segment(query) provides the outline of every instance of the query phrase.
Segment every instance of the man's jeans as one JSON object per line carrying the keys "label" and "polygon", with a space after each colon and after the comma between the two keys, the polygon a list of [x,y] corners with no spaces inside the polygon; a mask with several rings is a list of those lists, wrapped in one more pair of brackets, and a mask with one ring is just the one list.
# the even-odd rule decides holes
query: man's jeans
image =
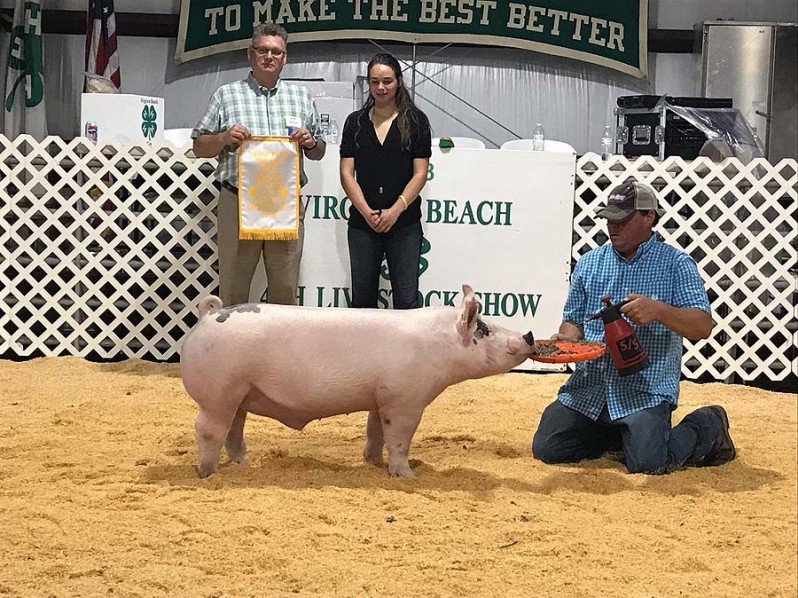
{"label": "man's jeans", "polygon": [[378,304],[378,295],[381,265],[384,255],[387,262],[391,283],[393,304],[394,309],[409,309],[418,307],[419,265],[422,241],[422,228],[419,222],[385,233],[377,233],[370,229],[366,230],[348,226],[348,238],[352,283],[352,307],[363,308],[376,308]]}
{"label": "man's jeans", "polygon": [[606,405],[596,422],[556,400],[544,410],[541,421],[532,441],[533,456],[547,463],[565,463],[597,458],[606,452],[624,450],[627,470],[632,473],[666,474],[683,465],[699,465],[702,459],[713,450],[721,432],[721,422],[708,408],[700,408],[690,413],[675,427],[671,427],[672,404],[664,401],[657,406],[643,410],[614,421],[610,420]]}

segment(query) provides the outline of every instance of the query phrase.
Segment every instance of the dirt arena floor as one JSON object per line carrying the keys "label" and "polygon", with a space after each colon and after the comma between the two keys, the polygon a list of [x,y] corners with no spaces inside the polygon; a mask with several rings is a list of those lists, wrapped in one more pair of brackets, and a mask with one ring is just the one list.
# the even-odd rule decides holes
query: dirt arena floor
{"label": "dirt arena floor", "polygon": [[219,473],[203,481],[195,475],[194,404],[182,388],[177,366],[133,361],[100,365],[73,358],[47,358],[22,363],[0,362],[0,598],[148,597],[232,598],[237,597],[453,598],[460,597],[795,598],[798,591],[798,408],[796,396],[731,385],[684,383],[677,420],[694,407],[718,402],[728,409],[739,458],[723,467],[683,470],[662,478],[627,474],[620,463],[608,458],[572,466],[548,466],[530,458],[529,443],[542,411],[566,376],[510,374],[452,386],[426,410],[410,456],[417,478],[400,481],[361,461],[365,413],[314,422],[300,433],[266,418],[250,417],[246,430],[252,467],[224,463]]}

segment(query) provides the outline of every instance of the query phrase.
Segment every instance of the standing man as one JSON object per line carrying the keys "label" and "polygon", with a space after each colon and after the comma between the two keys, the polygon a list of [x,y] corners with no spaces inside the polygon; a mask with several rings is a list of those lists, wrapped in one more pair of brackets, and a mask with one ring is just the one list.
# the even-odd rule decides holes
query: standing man
{"label": "standing man", "polygon": [[600,297],[610,295],[614,301],[631,299],[620,311],[636,326],[636,334],[648,355],[650,365],[636,373],[621,377],[608,353],[596,360],[578,363],[572,375],[559,390],[557,399],[545,409],[532,443],[533,456],[547,463],[564,463],[597,458],[606,452],[622,450],[629,473],[666,474],[684,465],[705,466],[720,465],[734,459],[736,452],[730,435],[727,414],[722,406],[703,407],[687,414],[676,427],[671,427],[671,414],[678,402],[683,337],[693,340],[708,338],[713,326],[708,298],[695,262],[688,254],[664,243],[651,231],[662,214],[653,188],[630,179],[610,192],[607,205],[599,209],[596,216],[606,219],[610,242],[583,255],[575,267],[560,329],[553,339],[604,341],[602,320],[584,321],[602,308]]}
{"label": "standing man", "polygon": [[239,240],[238,211],[238,146],[252,136],[286,136],[289,127],[295,127],[288,137],[300,144],[301,187],[307,184],[303,156],[311,160],[320,160],[325,154],[326,144],[322,138],[318,113],[312,98],[305,88],[283,82],[279,77],[286,63],[288,34],[283,27],[271,24],[259,24],[254,28],[251,45],[246,49],[251,71],[246,79],[222,86],[212,95],[207,109],[192,133],[194,153],[199,157],[219,157],[215,175],[221,186],[217,209],[218,223],[220,294],[225,306],[247,303],[253,274],[262,253],[268,284],[267,299],[268,303],[296,305],[299,270],[304,238],[304,207],[300,205],[299,239],[290,241]]}

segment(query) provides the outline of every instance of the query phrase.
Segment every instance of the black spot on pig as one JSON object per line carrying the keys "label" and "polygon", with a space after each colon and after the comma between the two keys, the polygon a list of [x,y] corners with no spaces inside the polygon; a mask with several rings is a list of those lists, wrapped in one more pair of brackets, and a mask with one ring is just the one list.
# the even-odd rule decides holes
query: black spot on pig
{"label": "black spot on pig", "polygon": [[489,327],[482,320],[478,318],[477,321],[477,329],[475,333],[475,339],[481,339],[485,337],[489,337],[491,333]]}
{"label": "black spot on pig", "polygon": [[242,304],[244,305],[239,305],[228,308],[220,308],[217,313],[216,321],[220,323],[224,322],[234,313],[245,313],[249,312],[260,313],[260,306],[256,304]]}

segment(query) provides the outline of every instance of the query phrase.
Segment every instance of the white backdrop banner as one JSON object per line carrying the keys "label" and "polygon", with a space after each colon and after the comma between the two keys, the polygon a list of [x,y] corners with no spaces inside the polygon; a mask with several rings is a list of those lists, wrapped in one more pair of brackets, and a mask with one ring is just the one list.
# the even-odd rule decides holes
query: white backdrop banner
{"label": "white backdrop banner", "polygon": [[[460,305],[463,282],[472,286],[479,297],[482,314],[504,326],[523,332],[531,330],[536,338],[547,338],[558,329],[569,283],[574,199],[575,155],[562,153],[465,149],[457,148],[445,151],[433,148],[427,184],[422,191],[422,216],[424,235],[420,268],[420,304],[425,305]],[[351,300],[349,264],[346,229],[350,203],[339,183],[337,146],[330,145],[323,161],[305,163],[310,182],[302,190],[301,200],[305,207],[305,240],[300,276],[299,303],[311,306],[348,307]],[[260,266],[253,282],[250,300],[261,301],[267,284]],[[379,306],[391,307],[391,292],[384,264]],[[527,362],[528,366],[540,370],[542,364]]]}

